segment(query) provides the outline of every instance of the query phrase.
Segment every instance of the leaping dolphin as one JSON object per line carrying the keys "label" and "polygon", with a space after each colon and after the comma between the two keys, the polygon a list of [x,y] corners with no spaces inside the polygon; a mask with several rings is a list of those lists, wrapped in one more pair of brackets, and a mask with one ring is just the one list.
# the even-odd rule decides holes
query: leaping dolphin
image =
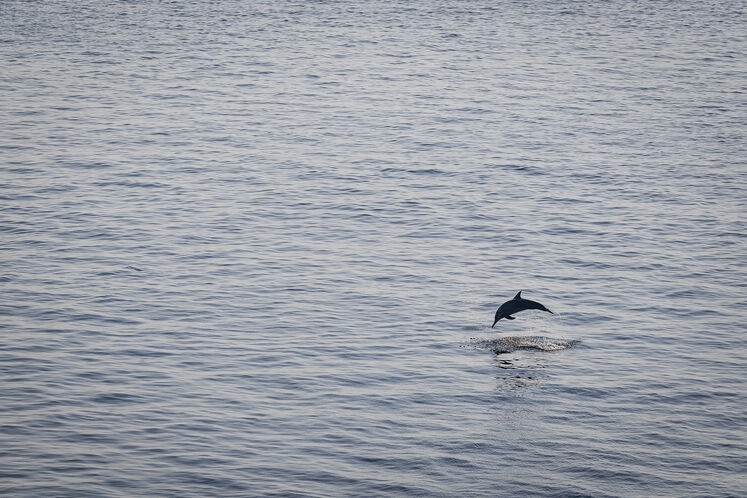
{"label": "leaping dolphin", "polygon": [[521,311],[532,309],[536,309],[552,313],[554,313],[538,302],[521,298],[521,290],[514,297],[513,299],[506,302],[501,305],[496,312],[495,316],[495,320],[491,328],[493,328],[499,319],[504,318],[510,320],[516,319],[512,315]]}

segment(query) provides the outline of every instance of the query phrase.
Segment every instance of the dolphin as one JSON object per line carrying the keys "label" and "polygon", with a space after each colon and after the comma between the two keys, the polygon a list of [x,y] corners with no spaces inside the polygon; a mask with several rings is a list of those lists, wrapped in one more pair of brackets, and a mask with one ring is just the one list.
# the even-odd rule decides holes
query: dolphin
{"label": "dolphin", "polygon": [[491,328],[493,328],[497,322],[499,320],[503,318],[510,320],[516,319],[511,314],[530,309],[536,309],[552,313],[554,313],[538,302],[521,298],[521,290],[514,297],[514,298],[502,304],[495,313],[495,320]]}

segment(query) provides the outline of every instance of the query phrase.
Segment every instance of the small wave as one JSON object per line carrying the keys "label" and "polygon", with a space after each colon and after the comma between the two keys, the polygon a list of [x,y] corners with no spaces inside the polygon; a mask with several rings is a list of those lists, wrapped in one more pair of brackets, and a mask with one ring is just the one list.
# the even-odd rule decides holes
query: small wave
{"label": "small wave", "polygon": [[569,349],[580,341],[574,340],[557,339],[541,336],[510,336],[493,339],[474,339],[470,342],[475,348],[482,349],[492,349],[496,354],[515,352],[513,351],[521,350],[555,351]]}

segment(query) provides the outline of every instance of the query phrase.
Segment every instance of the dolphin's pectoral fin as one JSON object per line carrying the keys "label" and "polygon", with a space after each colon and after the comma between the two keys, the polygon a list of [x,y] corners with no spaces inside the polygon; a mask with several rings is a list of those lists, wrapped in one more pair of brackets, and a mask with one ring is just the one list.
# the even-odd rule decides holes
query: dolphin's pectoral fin
{"label": "dolphin's pectoral fin", "polygon": [[509,320],[514,320],[515,318],[516,317],[508,316],[503,317]]}

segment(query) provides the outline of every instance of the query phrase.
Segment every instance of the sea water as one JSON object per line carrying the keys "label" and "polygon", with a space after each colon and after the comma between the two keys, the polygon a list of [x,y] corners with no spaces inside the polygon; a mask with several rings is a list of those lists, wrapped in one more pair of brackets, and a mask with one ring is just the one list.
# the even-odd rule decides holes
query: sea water
{"label": "sea water", "polygon": [[[5,1],[0,6],[0,494],[7,496],[743,496],[747,488],[746,167],[745,27],[744,2],[346,1]],[[525,311],[490,328],[496,307],[519,291],[556,312]]]}

